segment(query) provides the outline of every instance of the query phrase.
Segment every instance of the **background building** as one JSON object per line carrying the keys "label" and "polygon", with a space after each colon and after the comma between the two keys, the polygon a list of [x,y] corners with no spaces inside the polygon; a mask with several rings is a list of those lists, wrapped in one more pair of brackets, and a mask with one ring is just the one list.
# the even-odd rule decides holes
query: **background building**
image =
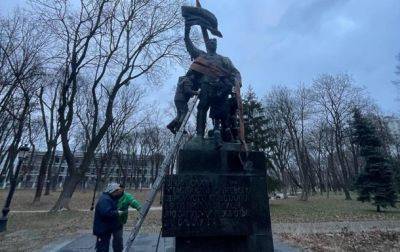
{"label": "background building", "polygon": [[[124,183],[127,188],[135,188],[139,189],[146,188],[150,188],[158,173],[158,169],[161,164],[163,156],[159,154],[150,156],[134,156],[123,154],[116,154],[109,158],[104,154],[98,153],[95,157],[89,168],[84,178],[77,189],[86,189],[94,187],[99,177],[99,183],[100,187],[108,182],[113,182]],[[27,157],[21,167],[19,188],[35,188],[38,178],[40,165],[45,152],[37,151],[32,155]],[[45,185],[50,182],[53,189],[61,188],[68,175],[68,167],[61,151],[56,151],[51,169],[51,177],[46,176]],[[5,173],[0,179],[0,185],[3,189],[10,183]],[[78,166],[83,157],[83,152],[76,152],[75,159]],[[101,170],[101,177],[98,176]],[[4,168],[0,165],[0,170]]]}

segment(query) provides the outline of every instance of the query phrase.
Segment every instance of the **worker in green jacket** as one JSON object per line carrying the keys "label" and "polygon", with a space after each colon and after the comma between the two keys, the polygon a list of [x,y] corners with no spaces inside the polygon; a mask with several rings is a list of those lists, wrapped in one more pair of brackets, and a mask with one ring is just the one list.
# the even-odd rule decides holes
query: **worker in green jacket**
{"label": "worker in green jacket", "polygon": [[134,196],[124,191],[124,185],[121,184],[120,187],[123,191],[123,195],[122,196],[118,201],[117,206],[118,210],[124,212],[118,216],[121,223],[123,225],[127,223],[128,215],[128,210],[130,206],[140,212],[141,206],[140,202],[133,197]]}

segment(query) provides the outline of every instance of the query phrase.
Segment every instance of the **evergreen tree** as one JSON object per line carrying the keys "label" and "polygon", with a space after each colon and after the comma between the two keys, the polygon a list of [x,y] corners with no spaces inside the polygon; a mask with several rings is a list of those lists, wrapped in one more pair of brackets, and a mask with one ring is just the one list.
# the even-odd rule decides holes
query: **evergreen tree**
{"label": "evergreen tree", "polygon": [[396,190],[399,195],[400,193],[400,160],[396,158],[392,158],[392,162],[394,171],[394,177],[396,186]]}
{"label": "evergreen tree", "polygon": [[245,138],[246,142],[250,145],[253,150],[260,151],[266,151],[270,144],[268,134],[269,132],[267,127],[268,123],[264,110],[263,105],[258,99],[256,95],[250,87],[245,96],[243,102],[243,110],[245,133]]}
{"label": "evergreen tree", "polygon": [[356,183],[358,194],[358,201],[367,202],[373,201],[373,205],[377,206],[377,211],[381,212],[381,207],[385,208],[389,206],[395,207],[397,197],[395,184],[394,183],[394,174],[392,164],[384,149],[383,144],[378,135],[378,133],[372,122],[366,118],[361,113],[357,108],[354,112],[353,124],[356,142],[360,147],[360,153],[365,161],[365,165],[364,169],[359,176]]}
{"label": "evergreen tree", "polygon": [[271,138],[272,131],[267,117],[265,111],[264,107],[261,101],[259,101],[254,91],[250,87],[244,97],[243,102],[243,110],[245,133],[245,139],[246,143],[250,146],[252,150],[264,152],[267,157],[267,179],[268,191],[271,192],[279,190],[282,188],[282,183],[279,178],[278,172],[273,169],[273,166],[270,160],[269,151],[275,143],[271,140],[275,138]]}

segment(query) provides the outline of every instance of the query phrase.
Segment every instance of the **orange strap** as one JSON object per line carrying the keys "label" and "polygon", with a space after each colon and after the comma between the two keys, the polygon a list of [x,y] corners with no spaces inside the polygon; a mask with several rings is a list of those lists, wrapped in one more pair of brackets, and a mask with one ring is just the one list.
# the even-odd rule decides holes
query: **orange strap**
{"label": "orange strap", "polygon": [[219,78],[226,77],[230,75],[230,72],[222,67],[217,65],[201,56],[198,56],[194,61],[190,67],[190,69],[208,76],[215,78]]}

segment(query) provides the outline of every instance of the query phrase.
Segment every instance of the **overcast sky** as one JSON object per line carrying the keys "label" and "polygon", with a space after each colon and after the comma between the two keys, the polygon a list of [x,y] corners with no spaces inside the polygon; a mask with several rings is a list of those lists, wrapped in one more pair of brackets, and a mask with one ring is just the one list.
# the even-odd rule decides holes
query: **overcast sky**
{"label": "overcast sky", "polygon": [[[400,104],[396,99],[399,93],[391,82],[396,78],[394,73],[396,64],[395,55],[400,52],[400,0],[254,0],[250,1],[228,0],[202,0],[203,6],[211,11],[218,17],[221,31],[224,35],[223,39],[219,40],[219,53],[230,58],[241,72],[243,77],[245,86],[251,85],[261,98],[273,85],[284,85],[294,87],[300,83],[311,84],[313,79],[319,75],[325,73],[335,74],[344,72],[352,75],[357,85],[366,87],[371,96],[386,113],[398,113]],[[154,99],[163,100],[165,105],[168,101],[173,99],[173,89],[177,76],[184,74],[185,69],[176,69],[163,88],[154,94]],[[23,5],[26,0],[0,0],[0,14],[8,14],[17,4]]]}

